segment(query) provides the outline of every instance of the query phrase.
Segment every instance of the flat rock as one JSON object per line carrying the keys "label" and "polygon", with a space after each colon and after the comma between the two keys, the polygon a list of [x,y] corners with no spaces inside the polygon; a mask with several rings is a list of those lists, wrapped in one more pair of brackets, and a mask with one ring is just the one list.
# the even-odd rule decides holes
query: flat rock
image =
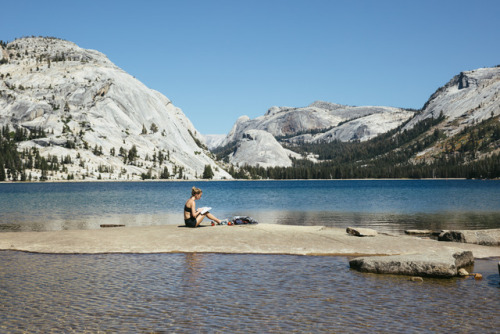
{"label": "flat rock", "polygon": [[[204,253],[291,254],[295,255],[366,256],[413,254],[424,252],[443,253],[451,244],[429,239],[416,238],[412,236],[379,234],[371,238],[357,238],[346,233],[344,228],[337,228],[318,226],[296,226],[260,223],[256,225],[220,226],[208,226],[203,222],[202,227],[194,229],[172,225],[161,225],[155,226],[104,228],[88,230],[70,230],[35,232],[0,232],[0,250],[36,252],[40,253],[83,254],[112,253],[178,253],[191,252]],[[454,243],[452,248],[472,252],[476,258],[500,257],[500,247],[495,247],[461,243]]]}
{"label": "flat rock", "polygon": [[439,232],[431,230],[423,230],[415,229],[411,229],[409,230],[405,230],[405,234],[411,235],[424,236],[438,235],[440,232],[439,230]]}
{"label": "flat rock", "polygon": [[375,230],[367,228],[363,228],[347,227],[346,230],[347,233],[356,236],[363,237],[370,236],[372,237],[377,235],[379,233]]}
{"label": "flat rock", "polygon": [[444,231],[439,235],[438,240],[441,241],[446,241],[466,243],[476,244],[488,246],[500,246],[500,229],[487,229],[483,230],[452,230]]}
{"label": "flat rock", "polygon": [[430,252],[417,254],[386,256],[361,257],[353,259],[349,263],[351,268],[364,272],[384,274],[396,274],[414,276],[445,277],[452,277],[457,276],[459,269],[474,263],[474,258],[472,252],[455,249],[448,249],[437,252]]}

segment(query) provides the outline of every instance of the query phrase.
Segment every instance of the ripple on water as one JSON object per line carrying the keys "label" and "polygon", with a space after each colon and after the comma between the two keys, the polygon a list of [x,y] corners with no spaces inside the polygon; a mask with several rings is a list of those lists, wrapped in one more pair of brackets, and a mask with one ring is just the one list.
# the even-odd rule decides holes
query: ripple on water
{"label": "ripple on water", "polygon": [[424,283],[409,282],[407,277],[374,275],[355,272],[348,269],[348,259],[341,257],[278,256],[274,255],[164,254],[131,255],[127,254],[89,255],[48,255],[13,252],[0,252],[0,328],[2,332],[97,331],[128,332],[177,331],[263,332],[402,332],[406,333],[468,331],[495,332],[500,324],[497,313],[500,288],[495,260],[477,260],[475,270],[483,273],[485,280],[459,279],[425,279]]}

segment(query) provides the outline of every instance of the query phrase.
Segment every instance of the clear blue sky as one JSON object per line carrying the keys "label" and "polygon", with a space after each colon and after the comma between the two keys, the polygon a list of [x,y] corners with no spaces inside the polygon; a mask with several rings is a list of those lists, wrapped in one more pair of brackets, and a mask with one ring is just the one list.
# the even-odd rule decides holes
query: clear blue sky
{"label": "clear blue sky", "polygon": [[202,134],[221,134],[229,132],[236,119],[243,114],[253,118],[263,115],[271,106],[303,107],[318,99],[348,105],[376,105],[421,108],[434,91],[462,71],[500,65],[500,0],[366,1],[302,0],[237,0],[93,1],[35,1],[18,0],[1,2],[0,40],[9,41],[25,36],[51,36],[69,40],[84,48],[95,49],[107,55],[110,60],[151,88],[159,91],[166,96],[188,116]]}

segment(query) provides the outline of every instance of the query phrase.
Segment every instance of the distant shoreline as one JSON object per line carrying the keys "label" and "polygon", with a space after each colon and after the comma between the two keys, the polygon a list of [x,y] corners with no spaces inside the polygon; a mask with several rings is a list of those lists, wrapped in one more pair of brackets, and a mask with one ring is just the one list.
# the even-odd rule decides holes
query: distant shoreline
{"label": "distant shoreline", "polygon": [[173,179],[167,180],[163,179],[151,180],[58,180],[36,181],[0,181],[0,184],[32,184],[55,183],[143,183],[166,182],[235,182],[233,181],[242,182],[269,181],[273,182],[282,181],[358,181],[427,181],[431,180],[440,181],[466,180],[487,181],[498,181],[498,178],[490,179],[478,179],[456,178],[422,178],[418,179],[408,178],[367,178],[365,179],[189,179],[185,180]]}

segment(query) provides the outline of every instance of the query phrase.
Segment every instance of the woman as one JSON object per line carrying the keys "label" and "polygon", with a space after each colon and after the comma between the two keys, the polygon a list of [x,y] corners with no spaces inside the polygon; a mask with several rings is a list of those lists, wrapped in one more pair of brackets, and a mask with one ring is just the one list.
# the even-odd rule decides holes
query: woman
{"label": "woman", "polygon": [[196,187],[192,187],[191,196],[185,204],[184,209],[184,215],[185,225],[189,227],[198,227],[202,220],[206,217],[214,221],[218,224],[220,224],[220,220],[208,212],[202,213],[196,210],[195,200],[199,200],[202,195],[202,190]]}

